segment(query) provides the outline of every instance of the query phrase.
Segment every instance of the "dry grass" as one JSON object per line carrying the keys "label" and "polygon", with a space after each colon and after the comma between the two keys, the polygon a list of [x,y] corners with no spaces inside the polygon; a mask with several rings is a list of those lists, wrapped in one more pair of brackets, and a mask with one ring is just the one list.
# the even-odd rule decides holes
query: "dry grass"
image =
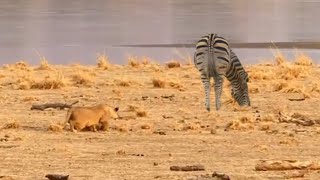
{"label": "dry grass", "polygon": [[73,82],[77,85],[91,86],[92,85],[94,81],[94,77],[88,73],[82,72],[78,72],[72,75],[71,76]]}
{"label": "dry grass", "polygon": [[54,75],[46,75],[42,80],[38,78],[35,78],[34,75],[28,74],[23,74],[17,78],[15,82],[13,84],[13,88],[16,89],[24,90],[33,89],[59,89],[68,85],[67,81],[62,74],[62,73],[59,72]]}
{"label": "dry grass", "polygon": [[143,57],[141,61],[141,64],[145,66],[151,64],[151,62],[149,58],[145,57]]}
{"label": "dry grass", "polygon": [[32,82],[31,86],[31,89],[59,89],[63,87],[67,86],[67,82],[62,73],[58,73],[57,75],[53,77],[51,76],[46,76],[43,80],[39,81]]}
{"label": "dry grass", "polygon": [[138,85],[140,84],[134,81],[128,80],[129,79],[122,77],[124,78],[119,79],[115,79],[114,82],[117,86],[125,87],[129,87],[135,85],[135,84]]}
{"label": "dry grass", "polygon": [[183,126],[181,130],[185,131],[192,130],[200,130],[201,128],[201,127],[200,123],[195,122],[191,122],[189,123],[183,124]]}
{"label": "dry grass", "polygon": [[271,49],[274,56],[276,65],[281,65],[286,63],[287,61],[287,59],[280,50],[275,47],[276,48]]}
{"label": "dry grass", "polygon": [[63,131],[63,127],[59,124],[51,124],[48,128],[47,130],[53,132],[62,132]]}
{"label": "dry grass", "polygon": [[50,65],[48,61],[45,59],[41,59],[40,64],[41,65],[37,68],[35,69],[38,70],[53,70],[53,69]]}
{"label": "dry grass", "polygon": [[136,110],[136,116],[139,117],[147,117],[147,112],[142,108],[140,108]]}
{"label": "dry grass", "polygon": [[276,77],[286,80],[290,80],[298,78],[303,78],[307,77],[310,73],[310,69],[306,67],[296,65],[287,63],[288,64],[283,64],[281,68],[280,66],[277,70],[276,68]]}
{"label": "dry grass", "polygon": [[248,85],[249,91],[249,93],[252,94],[260,93],[261,91],[260,87],[258,85],[254,84],[250,84]]}
{"label": "dry grass", "polygon": [[304,53],[302,52],[297,52],[295,56],[294,63],[294,64],[304,66],[312,66],[313,64],[313,62],[311,58]]}
{"label": "dry grass", "polygon": [[192,66],[194,65],[193,60],[193,55],[190,55],[189,52],[176,49],[174,50],[174,54],[178,56],[180,60],[181,58],[185,63],[187,66]]}
{"label": "dry grass", "polygon": [[166,81],[162,78],[158,77],[154,77],[152,80],[153,86],[157,88],[165,88],[166,84]]}
{"label": "dry grass", "polygon": [[258,66],[250,68],[250,70],[248,70],[248,73],[250,81],[267,80],[271,80],[275,78],[274,75],[274,73],[271,68],[261,66]]}
{"label": "dry grass", "polygon": [[15,121],[7,123],[1,128],[4,129],[16,129],[20,128],[20,124]]}
{"label": "dry grass", "polygon": [[184,91],[185,89],[185,88],[180,82],[172,81],[168,83],[170,87],[174,88],[175,89],[179,89],[177,90]]}
{"label": "dry grass", "polygon": [[289,86],[288,82],[283,80],[278,80],[280,81],[276,81],[273,83],[271,83],[274,92],[275,91],[279,91],[283,90],[283,89],[288,87]]}
{"label": "dry grass", "polygon": [[[206,166],[213,167],[217,164],[224,164],[228,161],[224,168],[229,170],[227,173],[236,179],[254,179],[281,178],[282,173],[276,172],[263,173],[252,171],[255,163],[249,160],[253,157],[263,158],[263,154],[267,153],[278,158],[288,158],[287,154],[294,154],[296,158],[312,158],[319,154],[313,146],[317,139],[316,129],[320,124],[307,126],[290,123],[280,123],[276,112],[284,106],[286,112],[301,112],[316,122],[320,117],[316,107],[320,105],[318,99],[313,96],[309,99],[298,101],[287,100],[292,96],[286,92],[298,91],[288,89],[292,87],[298,89],[302,92],[310,92],[320,95],[320,69],[315,66],[296,65],[291,61],[290,65],[310,69],[310,75],[303,77],[302,73],[295,78],[286,80],[275,76],[279,69],[285,69],[287,64],[279,65],[253,65],[247,68],[262,72],[267,76],[270,72],[270,77],[261,77],[249,82],[250,97],[252,105],[248,111],[236,110],[231,104],[223,105],[219,111],[215,111],[214,92],[211,88],[211,112],[207,112],[205,108],[204,90],[197,70],[193,66],[188,69],[184,65],[180,68],[167,69],[164,65],[158,67],[165,72],[157,72],[151,71],[150,66],[141,64],[138,69],[125,66],[104,71],[98,70],[97,66],[83,66],[92,71],[98,71],[94,88],[80,88],[68,87],[61,90],[40,91],[36,90],[26,91],[18,91],[9,89],[10,85],[1,89],[3,97],[0,95],[0,101],[3,105],[1,127],[11,121],[6,121],[6,115],[12,116],[21,125],[20,129],[0,130],[1,137],[6,134],[25,138],[21,142],[1,141],[1,149],[10,148],[0,157],[3,161],[1,168],[8,174],[14,174],[16,179],[32,179],[34,175],[33,170],[45,163],[48,155],[57,155],[62,154],[65,158],[51,158],[49,163],[61,166],[55,168],[62,169],[69,166],[68,162],[76,161],[79,168],[73,169],[72,173],[75,178],[85,175],[81,170],[90,163],[93,167],[101,167],[108,169],[109,175],[115,179],[142,179],[151,179],[157,176],[163,179],[186,179],[191,177],[189,173],[172,173],[168,175],[168,163],[161,161],[168,158],[173,162],[205,162]],[[98,103],[109,103],[120,107],[119,120],[110,120],[110,132],[80,132],[76,134],[70,132],[56,133],[50,131],[60,132],[61,128],[54,122],[61,122],[66,113],[58,110],[38,112],[29,110],[32,102],[38,100],[31,97],[36,97],[41,101],[55,102],[80,100],[79,106],[85,106]],[[7,69],[0,69],[0,73],[6,76],[0,83],[8,81],[15,82],[20,78],[22,82],[33,84],[42,80],[48,75],[55,80],[55,72],[42,71],[32,72],[18,71],[12,72]],[[121,79],[123,75],[130,80],[143,81],[143,86],[138,88],[131,84],[126,88],[115,85],[114,80]],[[69,66],[53,66],[62,72],[69,81],[76,68]],[[124,161],[104,161],[116,157],[124,158],[128,167],[125,173],[117,172]],[[100,172],[99,168],[89,173],[91,179],[101,179],[105,178],[105,172]],[[213,148],[205,148],[207,144],[223,149],[214,149],[224,153],[224,156],[207,156]],[[152,77],[163,79],[166,88],[153,88]],[[16,159],[23,154],[25,158],[18,158],[22,164],[30,164],[30,168],[25,168],[22,173],[20,166],[15,168]],[[138,170],[152,166],[153,162],[159,163],[158,168],[148,174]],[[296,145],[285,145],[278,142],[284,142],[289,138],[294,138],[298,141]],[[232,146],[243,153],[235,160],[231,158],[235,153],[234,149],[226,148]],[[318,173],[307,173],[305,178],[318,179]],[[173,88],[185,85],[188,91],[180,92]],[[222,92],[231,96],[227,83]],[[32,161],[35,152],[46,152],[37,154],[37,161]],[[231,121],[229,131],[225,130],[226,123]],[[282,132],[291,132],[295,137],[290,137]],[[144,154],[144,157],[131,156],[131,154]],[[108,82],[109,86],[99,85],[100,82]],[[152,157],[152,161],[142,161],[142,159]],[[76,146],[70,142],[82,142]],[[226,95],[222,95],[222,100],[228,99]],[[166,141],[166,148],[163,147],[162,141]],[[268,147],[262,152],[260,147]],[[129,157],[119,157],[125,153]],[[247,162],[246,166],[242,166],[241,162]],[[83,147],[83,143],[90,144]],[[185,148],[189,149],[181,154]],[[184,78],[188,73],[189,77]]]}
{"label": "dry grass", "polygon": [[128,59],[128,65],[131,67],[137,68],[140,67],[153,67],[153,64],[151,63],[151,59],[147,57],[144,56],[139,58],[140,57],[134,56],[129,56]]}
{"label": "dry grass", "polygon": [[128,64],[130,67],[134,67],[135,68],[140,67],[140,63],[138,57],[134,56],[129,56],[128,59]]}
{"label": "dry grass", "polygon": [[99,69],[107,70],[111,68],[111,63],[110,65],[108,57],[104,54],[98,54],[97,59],[97,65]]}
{"label": "dry grass", "polygon": [[264,122],[276,122],[277,120],[274,114],[269,114],[271,113],[263,115],[262,116],[261,121]]}
{"label": "dry grass", "polygon": [[24,102],[38,101],[39,101],[39,98],[37,97],[32,96],[28,96],[26,97],[25,97],[21,100]]}
{"label": "dry grass", "polygon": [[241,117],[237,119],[232,121],[228,126],[227,128],[233,130],[242,130],[244,131],[249,130],[253,130],[254,128],[255,123],[255,119],[250,116],[241,116]]}
{"label": "dry grass", "polygon": [[166,65],[167,68],[176,68],[181,67],[181,63],[177,61],[173,60],[172,60],[166,63]]}
{"label": "dry grass", "polygon": [[29,65],[24,61],[17,61],[19,62],[14,63],[16,64],[4,65],[4,68],[9,70],[12,71],[21,71],[19,70],[27,71],[31,71],[31,69]]}
{"label": "dry grass", "polygon": [[138,106],[132,105],[128,105],[127,107],[128,111],[133,112],[137,111],[139,108]]}

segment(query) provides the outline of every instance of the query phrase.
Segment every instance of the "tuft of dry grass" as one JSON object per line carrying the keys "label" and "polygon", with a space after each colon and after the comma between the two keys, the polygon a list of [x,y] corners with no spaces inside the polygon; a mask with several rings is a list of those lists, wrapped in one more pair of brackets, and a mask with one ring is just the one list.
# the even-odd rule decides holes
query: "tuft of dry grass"
{"label": "tuft of dry grass", "polygon": [[256,67],[252,68],[249,72],[248,70],[249,79],[252,80],[270,80],[274,78],[274,72],[271,71],[271,70],[264,68],[259,67]]}
{"label": "tuft of dry grass", "polygon": [[107,70],[111,68],[111,63],[110,65],[108,57],[104,54],[98,54],[97,59],[97,64],[98,68],[105,70]]}
{"label": "tuft of dry grass", "polygon": [[281,80],[279,81],[274,81],[276,82],[272,83],[273,87],[273,91],[279,91],[283,90],[283,89],[288,87],[290,85],[286,82],[288,81]]}
{"label": "tuft of dry grass", "polygon": [[295,56],[294,63],[294,64],[304,66],[312,66],[313,64],[313,62],[311,58],[302,52],[297,52]]}
{"label": "tuft of dry grass", "polygon": [[134,67],[135,68],[140,67],[140,61],[139,63],[138,57],[134,56],[129,56],[128,59],[128,64],[130,67]]}
{"label": "tuft of dry grass", "polygon": [[185,88],[181,83],[173,81],[171,81],[167,84],[169,84],[169,86],[175,89],[177,89],[181,91],[183,91]]}
{"label": "tuft of dry grass", "polygon": [[251,84],[247,87],[249,88],[249,93],[252,94],[260,93],[261,91],[258,85]]}
{"label": "tuft of dry grass", "polygon": [[147,112],[142,108],[140,108],[134,111],[136,111],[136,116],[139,117],[147,117]]}
{"label": "tuft of dry grass", "polygon": [[279,49],[275,47],[276,48],[271,49],[274,56],[276,65],[281,65],[287,63],[287,59]]}
{"label": "tuft of dry grass", "polygon": [[73,82],[77,85],[91,86],[94,81],[93,76],[90,75],[90,74],[83,72],[78,72],[72,75],[71,76]]}
{"label": "tuft of dry grass", "polygon": [[200,130],[201,128],[201,127],[200,123],[189,122],[191,123],[187,123],[183,125],[182,129],[183,131],[192,130]]}
{"label": "tuft of dry grass", "polygon": [[142,66],[147,67],[151,67],[154,65],[152,64],[151,63],[151,59],[147,57],[144,56],[140,58],[136,56],[129,56],[128,59],[128,65],[131,67],[137,68]]}
{"label": "tuft of dry grass", "polygon": [[167,68],[176,68],[181,67],[181,63],[177,61],[173,60],[172,60],[166,63],[166,65]]}
{"label": "tuft of dry grass", "polygon": [[310,73],[310,69],[305,67],[292,64],[283,64],[281,68],[276,69],[276,77],[287,80],[290,80],[298,78],[302,78],[307,77]]}
{"label": "tuft of dry grass", "polygon": [[116,155],[127,155],[126,151],[122,149],[120,151],[119,149],[116,153]]}
{"label": "tuft of dry grass", "polygon": [[133,112],[138,110],[140,108],[138,106],[132,105],[128,105],[128,111]]}
{"label": "tuft of dry grass", "polygon": [[277,120],[274,114],[266,114],[262,116],[261,121],[264,122],[276,122]]}
{"label": "tuft of dry grass", "polygon": [[1,128],[4,129],[16,129],[20,128],[20,124],[15,121],[7,123]]}
{"label": "tuft of dry grass", "polygon": [[35,81],[31,83],[31,89],[59,89],[63,87],[67,86],[67,82],[62,74],[63,73],[59,73],[55,76],[57,77],[47,76],[43,80],[36,82]]}
{"label": "tuft of dry grass", "polygon": [[45,60],[41,60],[40,63],[40,67],[39,65],[38,69],[45,70],[52,70],[52,67],[51,69],[50,65],[47,60],[43,59]]}
{"label": "tuft of dry grass", "polygon": [[16,62],[15,64],[5,65],[4,64],[4,68],[9,70],[12,71],[22,70],[25,71],[31,71],[31,69],[29,65],[24,61],[21,60],[21,61]]}
{"label": "tuft of dry grass", "polygon": [[227,129],[236,130],[242,130],[247,131],[245,130],[250,130],[254,129],[255,120],[252,117],[248,116],[241,116],[241,117],[235,120],[234,120],[230,123],[228,125]]}
{"label": "tuft of dry grass", "polygon": [[45,58],[44,56],[43,59],[40,60],[40,64],[38,68],[35,68],[35,70],[53,70],[53,69],[50,65],[49,63]]}
{"label": "tuft of dry grass", "polygon": [[132,82],[128,80],[122,79],[118,79],[114,80],[114,83],[118,86],[126,87],[130,87],[132,84]]}
{"label": "tuft of dry grass", "polygon": [[21,100],[24,102],[37,101],[39,101],[39,98],[32,96],[29,96],[25,97]]}
{"label": "tuft of dry grass", "polygon": [[146,57],[142,57],[141,64],[145,66],[150,64],[150,59]]}
{"label": "tuft of dry grass", "polygon": [[63,127],[59,124],[51,124],[48,128],[47,130],[53,132],[62,132],[63,131]]}
{"label": "tuft of dry grass", "polygon": [[194,65],[193,60],[193,55],[189,55],[191,54],[189,52],[176,49],[174,49],[174,54],[178,56],[180,60],[181,58],[185,64],[185,65],[189,66],[193,66]]}
{"label": "tuft of dry grass", "polygon": [[166,81],[162,78],[158,77],[154,77],[152,80],[153,86],[157,88],[165,88],[166,84]]}
{"label": "tuft of dry grass", "polygon": [[40,65],[37,69],[36,67],[35,70],[53,70],[53,68],[51,68],[49,63],[47,59],[46,60],[45,56],[41,55],[36,49],[35,51],[39,57],[40,59]]}

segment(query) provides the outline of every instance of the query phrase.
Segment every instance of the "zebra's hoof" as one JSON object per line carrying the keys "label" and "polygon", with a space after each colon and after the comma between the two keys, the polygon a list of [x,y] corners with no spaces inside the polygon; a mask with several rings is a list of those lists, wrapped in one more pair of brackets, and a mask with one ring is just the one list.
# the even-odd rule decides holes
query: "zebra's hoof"
{"label": "zebra's hoof", "polygon": [[210,108],[206,108],[208,112],[210,112]]}

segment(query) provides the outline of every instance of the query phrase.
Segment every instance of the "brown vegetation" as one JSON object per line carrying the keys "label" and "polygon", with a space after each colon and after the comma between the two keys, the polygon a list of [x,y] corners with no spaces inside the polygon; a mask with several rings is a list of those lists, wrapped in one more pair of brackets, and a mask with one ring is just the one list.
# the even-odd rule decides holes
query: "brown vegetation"
{"label": "brown vegetation", "polygon": [[52,124],[48,127],[48,131],[57,132],[62,132],[63,131],[63,127],[59,124]]}
{"label": "brown vegetation", "polygon": [[71,74],[72,81],[77,85],[91,86],[94,81],[94,80],[93,76],[88,73],[82,72],[80,71],[76,73],[72,75]]}
{"label": "brown vegetation", "polygon": [[104,54],[98,54],[97,59],[97,64],[98,68],[105,70],[106,70],[110,69],[111,65],[109,62],[109,61],[108,57]]}
{"label": "brown vegetation", "polygon": [[4,129],[16,129],[20,128],[20,124],[15,121],[7,123],[1,128]]}
{"label": "brown vegetation", "polygon": [[181,67],[181,66],[180,62],[172,60],[172,61],[167,62],[166,65],[167,68],[176,68]]}
{"label": "brown vegetation", "polygon": [[158,77],[154,77],[152,80],[153,86],[157,88],[165,88],[166,84],[166,81],[162,78]]}

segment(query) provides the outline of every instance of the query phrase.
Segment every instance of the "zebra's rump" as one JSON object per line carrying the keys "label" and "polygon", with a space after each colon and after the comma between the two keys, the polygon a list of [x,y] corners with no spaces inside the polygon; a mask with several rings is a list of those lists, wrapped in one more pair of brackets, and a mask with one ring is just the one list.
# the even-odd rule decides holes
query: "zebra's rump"
{"label": "zebra's rump", "polygon": [[194,63],[196,67],[199,71],[205,71],[208,75],[209,77],[213,77],[217,75],[217,74],[221,75],[225,75],[225,73],[228,67],[230,54],[230,50],[228,42],[223,38],[219,36],[216,34],[209,34],[209,35],[201,37],[201,39],[197,42],[196,47],[196,51],[194,57]]}
{"label": "zebra's rump", "polygon": [[232,97],[237,101],[239,105],[250,105],[247,82],[248,82],[248,76],[235,53],[231,49],[226,39],[215,34],[211,34],[202,37],[197,43],[196,46],[196,51],[194,55],[194,63],[196,67],[199,71],[201,75],[201,79],[205,88],[206,102],[206,106],[208,111],[210,111],[210,78],[213,77],[215,82],[216,109],[218,110],[221,104],[220,100],[223,84],[223,75],[231,82]]}

